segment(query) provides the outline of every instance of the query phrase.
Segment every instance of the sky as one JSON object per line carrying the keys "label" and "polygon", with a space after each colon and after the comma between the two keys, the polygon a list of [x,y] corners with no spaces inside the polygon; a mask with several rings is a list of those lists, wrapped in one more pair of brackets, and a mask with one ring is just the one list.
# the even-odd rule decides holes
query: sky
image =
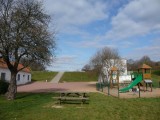
{"label": "sky", "polygon": [[146,55],[150,57],[153,61],[160,61],[160,0],[43,0],[44,8],[47,13],[51,16],[50,30],[56,30],[56,41],[57,47],[55,52],[56,57],[54,61],[47,69],[53,71],[74,71],[81,70],[84,65],[88,63],[93,55],[99,50],[106,46],[117,49],[121,57],[127,59],[131,59],[136,60],[141,58]]}

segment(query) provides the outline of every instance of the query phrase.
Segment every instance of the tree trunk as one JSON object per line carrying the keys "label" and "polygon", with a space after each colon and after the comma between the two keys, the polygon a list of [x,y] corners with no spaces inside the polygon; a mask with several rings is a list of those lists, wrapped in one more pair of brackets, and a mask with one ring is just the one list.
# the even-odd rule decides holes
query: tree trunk
{"label": "tree trunk", "polygon": [[17,73],[15,72],[11,72],[11,78],[10,83],[8,88],[8,92],[6,94],[7,99],[10,100],[14,100],[16,96],[17,91],[16,78]]}

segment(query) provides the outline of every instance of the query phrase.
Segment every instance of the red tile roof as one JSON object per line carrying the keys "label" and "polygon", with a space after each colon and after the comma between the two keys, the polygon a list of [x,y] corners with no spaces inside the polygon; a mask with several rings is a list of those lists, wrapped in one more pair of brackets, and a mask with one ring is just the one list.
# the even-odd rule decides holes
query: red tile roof
{"label": "red tile roof", "polygon": [[144,64],[140,66],[139,65],[139,69],[151,69],[151,67],[145,64]]}
{"label": "red tile roof", "polygon": [[[3,68],[8,69],[8,67],[6,63],[5,63],[3,59],[0,59],[0,68]],[[25,68],[21,71],[26,72],[30,73],[30,68],[28,67],[26,68]],[[24,67],[22,64],[19,64],[18,67],[18,69],[20,69]]]}
{"label": "red tile roof", "polygon": [[110,69],[113,71],[117,71],[118,70],[117,67],[114,66]]}

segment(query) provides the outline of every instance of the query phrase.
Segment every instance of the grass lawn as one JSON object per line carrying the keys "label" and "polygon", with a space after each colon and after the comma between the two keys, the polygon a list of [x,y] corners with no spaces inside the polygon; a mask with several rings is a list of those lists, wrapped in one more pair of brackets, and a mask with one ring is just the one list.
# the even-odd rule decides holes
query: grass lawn
{"label": "grass lawn", "polygon": [[63,81],[68,82],[86,82],[93,81],[97,81],[98,79],[97,75],[91,72],[65,72],[63,76],[60,81],[61,82],[65,82]]}
{"label": "grass lawn", "polygon": [[0,96],[0,120],[160,120],[160,98],[148,98],[126,99],[120,99],[103,95],[98,93],[90,93],[90,99],[89,104],[85,104],[81,106],[80,104],[62,104],[62,108],[55,108],[52,106],[58,105],[55,100],[52,99],[53,96],[57,96],[57,94],[55,93],[35,93],[37,94],[29,93],[22,93],[17,95],[17,99],[13,101],[9,101],[5,100],[4,96]]}
{"label": "grass lawn", "polygon": [[155,70],[157,71],[153,71],[152,74],[153,83],[153,87],[159,87],[160,75],[160,70]]}
{"label": "grass lawn", "polygon": [[152,74],[154,75],[152,75],[153,83],[153,87],[159,87],[160,76]]}
{"label": "grass lawn", "polygon": [[43,81],[48,80],[49,81],[53,79],[51,78],[54,78],[57,73],[58,72],[54,72],[42,71],[32,71],[31,75],[32,73],[32,81]]}

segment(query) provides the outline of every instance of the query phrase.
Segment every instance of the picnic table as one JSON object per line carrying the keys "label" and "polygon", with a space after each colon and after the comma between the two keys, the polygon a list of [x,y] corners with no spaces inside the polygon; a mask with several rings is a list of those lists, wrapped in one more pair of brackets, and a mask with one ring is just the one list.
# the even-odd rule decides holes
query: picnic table
{"label": "picnic table", "polygon": [[87,101],[89,100],[88,92],[70,92],[66,91],[68,92],[59,92],[59,97],[52,97],[55,99],[59,100],[59,104],[63,103],[61,102],[72,101],[78,101],[82,103],[80,104],[83,104]]}

